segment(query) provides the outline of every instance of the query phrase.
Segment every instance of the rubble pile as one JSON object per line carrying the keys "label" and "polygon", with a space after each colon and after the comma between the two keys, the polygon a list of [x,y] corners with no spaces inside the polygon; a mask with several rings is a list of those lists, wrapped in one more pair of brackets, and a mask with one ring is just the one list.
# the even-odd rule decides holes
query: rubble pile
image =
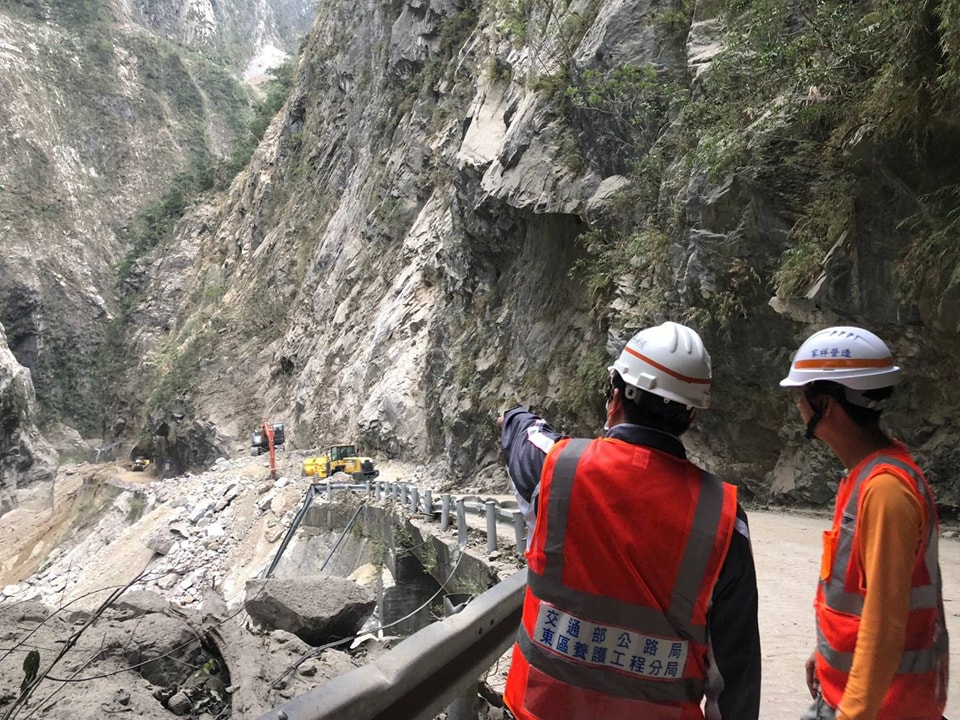
{"label": "rubble pile", "polygon": [[[124,712],[150,718],[253,717],[358,665],[381,648],[365,645],[354,654],[330,647],[319,654],[282,622],[286,609],[255,588],[252,599],[262,614],[280,619],[266,626],[244,612],[245,585],[267,567],[305,496],[307,484],[284,476],[272,480],[262,460],[220,458],[207,473],[136,483],[118,469],[108,474],[102,465],[66,470],[42,505],[11,517],[22,525],[15,534],[7,527],[4,539],[20,537],[12,552],[37,571],[1,587],[0,616],[5,653],[0,653],[0,712],[7,712],[21,693],[28,653],[37,651],[39,672],[54,666],[23,707],[24,715],[41,706],[44,717],[69,719]],[[343,578],[323,608],[315,608],[310,620],[316,644],[330,639],[318,629],[360,625],[375,605],[369,590]],[[52,534],[59,539],[44,557],[34,557],[45,545],[37,540]],[[17,566],[6,563],[2,577],[11,578]],[[57,649],[70,645],[68,652],[57,660]],[[331,578],[324,578],[324,594]]]}
{"label": "rubble pile", "polygon": [[[274,481],[263,459],[219,459],[208,472],[160,480],[116,466],[85,465],[62,467],[54,484],[22,493],[19,507],[0,516],[0,539],[7,553],[0,566],[0,636],[6,652],[0,652],[0,714],[18,702],[31,652],[37,652],[40,681],[21,709],[25,716],[37,711],[53,720],[131,712],[145,718],[255,717],[377,656],[388,649],[392,639],[363,635],[351,646],[324,648],[331,638],[361,634],[376,604],[368,585],[374,577],[384,581],[381,568],[363,564],[349,578],[317,577],[311,569],[338,537],[309,534],[290,546],[284,556],[287,579],[259,580],[304,500],[308,481],[289,472]],[[426,469],[398,465],[385,471],[388,480],[412,482],[441,491]],[[305,604],[304,597],[325,600]],[[69,651],[58,659],[59,647]]]}
{"label": "rubble pile", "polygon": [[272,481],[260,461],[219,459],[208,472],[139,484],[109,481],[115,497],[86,536],[71,547],[54,548],[36,574],[1,588],[0,603],[38,598],[51,608],[74,602],[85,608],[96,604],[99,589],[134,581],[130,590],[150,590],[181,607],[198,608],[205,587],[221,592],[231,606],[241,603],[244,583],[262,570],[299,507],[306,488],[284,476]]}

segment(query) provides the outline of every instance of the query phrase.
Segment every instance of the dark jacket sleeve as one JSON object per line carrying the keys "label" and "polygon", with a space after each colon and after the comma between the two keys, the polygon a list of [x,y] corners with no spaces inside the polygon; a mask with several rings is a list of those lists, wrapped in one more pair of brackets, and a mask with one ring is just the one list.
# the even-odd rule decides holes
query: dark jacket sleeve
{"label": "dark jacket sleeve", "polygon": [[541,473],[547,453],[555,441],[567,436],[556,431],[542,418],[521,407],[505,411],[501,443],[506,467],[516,493],[524,500],[529,503],[533,502],[538,490]]}
{"label": "dark jacket sleeve", "polygon": [[746,514],[738,504],[737,513],[737,526],[712,596],[712,605],[708,622],[715,665],[722,678],[723,688],[717,700],[722,720],[757,720],[759,715],[761,684],[761,658],[758,622],[758,595],[756,574]]}

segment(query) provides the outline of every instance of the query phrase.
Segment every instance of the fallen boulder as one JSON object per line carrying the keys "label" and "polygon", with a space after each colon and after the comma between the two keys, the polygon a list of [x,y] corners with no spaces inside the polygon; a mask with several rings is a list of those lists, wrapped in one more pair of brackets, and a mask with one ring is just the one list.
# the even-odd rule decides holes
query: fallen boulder
{"label": "fallen boulder", "polygon": [[280,629],[293,634],[312,646],[319,646],[331,641],[355,636],[376,607],[376,598],[371,590],[347,579],[326,575],[286,579],[254,579],[246,583],[245,609],[253,620],[269,630]]}

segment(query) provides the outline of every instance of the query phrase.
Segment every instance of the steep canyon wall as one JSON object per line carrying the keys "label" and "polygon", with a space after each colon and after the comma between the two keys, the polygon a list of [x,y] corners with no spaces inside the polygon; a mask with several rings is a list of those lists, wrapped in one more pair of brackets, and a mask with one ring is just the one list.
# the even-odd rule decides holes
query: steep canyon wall
{"label": "steep canyon wall", "polygon": [[[201,195],[169,241],[143,259],[143,274],[124,329],[139,365],[116,382],[128,399],[125,426],[184,467],[244,449],[250,429],[263,420],[283,421],[296,448],[359,439],[369,453],[428,463],[455,484],[469,478],[501,481],[494,420],[498,410],[517,402],[533,405],[569,432],[594,433],[600,428],[604,369],[633,331],[664,319],[683,320],[700,329],[714,357],[715,401],[686,440],[695,458],[757,499],[818,504],[828,500],[839,469],[822,449],[805,441],[790,397],[777,388],[793,351],[812,329],[839,323],[865,324],[886,338],[905,367],[905,381],[887,413],[890,428],[919,451],[944,507],[957,506],[956,387],[950,380],[960,362],[952,275],[957,257],[935,241],[951,226],[917,211],[957,181],[943,154],[959,139],[949,116],[956,100],[947,87],[928,106],[906,91],[907,112],[876,82],[892,74],[908,90],[945,75],[932,65],[893,66],[884,27],[862,36],[865,19],[843,3],[827,3],[844,14],[831,30],[766,3],[603,0],[323,2],[299,56],[292,92],[247,167],[225,192]],[[939,46],[941,65],[953,67],[936,3],[926,3],[926,15],[885,17],[921,60]],[[810,36],[806,46],[781,42]],[[917,218],[932,218],[922,233]]]}

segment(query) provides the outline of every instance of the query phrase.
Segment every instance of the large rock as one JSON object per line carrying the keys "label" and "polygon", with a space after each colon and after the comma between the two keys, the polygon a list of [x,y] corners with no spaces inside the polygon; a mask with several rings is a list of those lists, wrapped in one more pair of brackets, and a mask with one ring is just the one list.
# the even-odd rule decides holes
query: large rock
{"label": "large rock", "polygon": [[318,646],[333,639],[339,639],[356,635],[375,607],[376,601],[372,591],[352,581],[332,576],[316,576],[291,579],[255,579],[247,582],[245,608],[251,618],[266,628],[284,630],[297,636],[311,645]]}
{"label": "large rock", "polygon": [[229,2],[141,2],[124,4],[131,20],[177,44],[201,53],[225,58],[238,68],[246,66],[248,77],[273,54],[284,54],[294,51],[297,39],[308,29],[314,13],[312,0],[255,0],[241,4]]}

